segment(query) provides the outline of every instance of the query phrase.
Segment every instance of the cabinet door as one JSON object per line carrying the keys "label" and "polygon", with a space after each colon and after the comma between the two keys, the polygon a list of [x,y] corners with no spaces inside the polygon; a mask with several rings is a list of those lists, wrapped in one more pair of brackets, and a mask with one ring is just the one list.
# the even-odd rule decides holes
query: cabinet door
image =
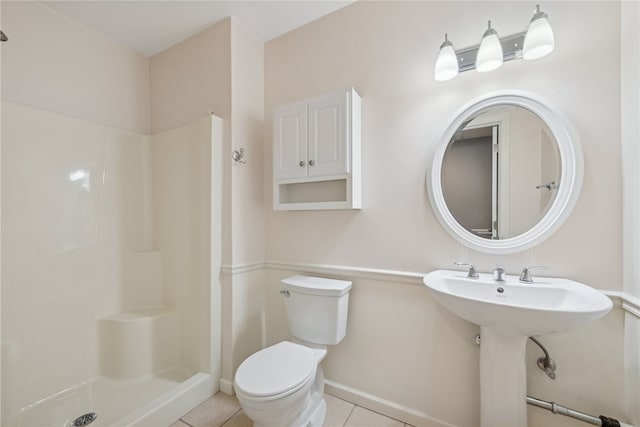
{"label": "cabinet door", "polygon": [[343,92],[309,100],[309,152],[308,156],[309,170],[309,176],[321,176],[349,173],[349,163],[347,141],[347,113],[348,92]]}
{"label": "cabinet door", "polygon": [[273,163],[274,179],[293,178],[306,177],[308,172],[308,135],[307,102],[289,104],[281,107],[274,110],[273,138]]}

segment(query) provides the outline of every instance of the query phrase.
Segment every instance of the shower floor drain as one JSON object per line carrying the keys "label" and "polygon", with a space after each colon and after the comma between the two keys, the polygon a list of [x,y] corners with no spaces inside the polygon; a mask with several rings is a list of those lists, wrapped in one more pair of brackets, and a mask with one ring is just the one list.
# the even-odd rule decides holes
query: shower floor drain
{"label": "shower floor drain", "polygon": [[97,413],[89,413],[82,415],[71,422],[70,426],[73,427],[83,427],[88,425],[95,421],[97,417]]}

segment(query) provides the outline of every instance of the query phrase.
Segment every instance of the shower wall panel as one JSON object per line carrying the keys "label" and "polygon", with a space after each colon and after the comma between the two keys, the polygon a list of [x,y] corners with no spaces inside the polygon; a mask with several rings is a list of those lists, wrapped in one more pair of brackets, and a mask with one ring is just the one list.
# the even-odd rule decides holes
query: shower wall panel
{"label": "shower wall panel", "polygon": [[212,274],[211,267],[211,185],[212,139],[211,134],[212,118],[207,116],[188,125],[153,135],[151,147],[152,193],[154,219],[153,223],[156,248],[163,254],[162,268],[164,305],[178,309],[180,318],[181,360],[190,368],[200,372],[207,368],[209,355],[204,342],[208,342],[208,321]]}
{"label": "shower wall panel", "polygon": [[[143,190],[147,186],[143,158],[148,151],[147,137],[6,102],[2,102],[2,247],[2,334],[3,340],[2,387],[3,425],[8,425],[19,409],[87,380],[98,373],[96,318],[126,309],[127,257],[144,247],[148,217]],[[152,298],[159,301],[162,290],[151,275],[145,286],[145,277],[138,277]]]}

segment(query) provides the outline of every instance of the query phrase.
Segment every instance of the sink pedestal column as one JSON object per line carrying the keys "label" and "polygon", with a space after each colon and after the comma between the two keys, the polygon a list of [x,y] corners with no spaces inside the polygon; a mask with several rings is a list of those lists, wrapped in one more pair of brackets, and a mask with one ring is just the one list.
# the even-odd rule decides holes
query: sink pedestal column
{"label": "sink pedestal column", "polygon": [[481,405],[481,427],[488,427],[527,427],[526,381],[525,353],[527,337],[489,327],[481,327],[480,370]]}

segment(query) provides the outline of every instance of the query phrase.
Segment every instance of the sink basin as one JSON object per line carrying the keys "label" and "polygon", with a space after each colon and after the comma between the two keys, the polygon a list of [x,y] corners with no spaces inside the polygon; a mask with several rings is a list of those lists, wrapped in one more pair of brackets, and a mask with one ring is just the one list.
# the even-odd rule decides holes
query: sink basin
{"label": "sink basin", "polygon": [[527,387],[525,359],[526,345],[529,336],[546,334],[570,330],[603,316],[611,310],[612,302],[606,295],[586,285],[566,279],[541,277],[536,278],[532,284],[521,283],[518,276],[507,276],[504,282],[496,282],[491,274],[480,274],[478,279],[469,279],[464,271],[437,270],[428,274],[422,279],[436,300],[450,311],[462,318],[481,326],[480,369],[480,426],[485,427],[499,427],[510,426],[527,427],[526,391]]}
{"label": "sink basin", "polygon": [[437,301],[456,315],[481,326],[495,328],[525,336],[543,335],[556,332],[566,331],[587,323],[603,316],[612,309],[612,301],[600,292],[586,285],[566,279],[541,277],[535,278],[533,284],[520,283],[518,276],[506,276],[506,282],[495,282],[491,274],[480,274],[479,279],[468,279],[464,271],[437,270],[426,275],[423,280]]}

